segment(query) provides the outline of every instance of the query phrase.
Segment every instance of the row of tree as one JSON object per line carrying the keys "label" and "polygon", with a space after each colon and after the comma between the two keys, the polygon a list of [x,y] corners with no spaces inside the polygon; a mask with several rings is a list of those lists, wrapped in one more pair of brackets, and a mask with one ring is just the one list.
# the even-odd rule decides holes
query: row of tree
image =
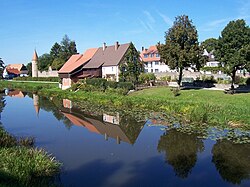
{"label": "row of tree", "polygon": [[246,24],[245,20],[240,19],[235,21],[230,21],[226,27],[223,30],[220,37],[218,39],[212,38],[208,39],[199,45],[198,38],[198,33],[195,27],[190,19],[185,15],[177,16],[173,25],[165,34],[165,43],[163,44],[158,43],[158,49],[161,56],[165,63],[170,66],[171,69],[178,69],[179,75],[178,84],[180,85],[182,79],[183,73],[184,68],[189,67],[194,67],[198,70],[203,66],[204,66],[208,59],[203,54],[204,49],[210,51],[214,50],[214,53],[217,61],[223,62],[224,72],[232,77],[232,88],[234,88],[235,77],[237,70],[245,69],[250,73],[250,28]]}
{"label": "row of tree", "polygon": [[[59,70],[64,64],[73,54],[77,54],[77,50],[75,41],[71,40],[70,39],[67,35],[65,35],[60,43],[60,44],[56,42],[54,44],[51,48],[50,51],[50,53],[46,53],[38,57],[38,69],[41,71],[47,71],[50,66],[52,69]],[[31,64],[26,65],[31,67]]]}

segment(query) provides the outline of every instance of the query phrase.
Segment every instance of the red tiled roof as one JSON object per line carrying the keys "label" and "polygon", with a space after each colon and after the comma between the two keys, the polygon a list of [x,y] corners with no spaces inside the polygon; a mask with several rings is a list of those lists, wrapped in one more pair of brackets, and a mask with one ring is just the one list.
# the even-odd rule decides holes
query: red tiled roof
{"label": "red tiled roof", "polygon": [[22,64],[10,64],[6,66],[7,71],[9,69],[16,69],[20,71],[24,65]]}
{"label": "red tiled roof", "polygon": [[21,72],[17,69],[10,69],[6,68],[7,72],[12,74],[19,75],[20,73]]}
{"label": "red tiled roof", "polygon": [[[159,61],[160,61],[160,57],[156,57],[156,53],[158,53],[158,50],[156,46],[150,46],[149,49],[144,49],[140,54],[140,56],[143,62]],[[146,59],[144,56],[146,53],[148,56]],[[151,57],[151,55],[152,54],[155,56]]]}
{"label": "red tiled roof", "polygon": [[58,73],[69,73],[73,71],[90,60],[96,52],[97,50],[97,48],[90,48],[92,49],[87,49],[84,54],[80,54],[72,55],[70,58],[63,66],[59,71]]}

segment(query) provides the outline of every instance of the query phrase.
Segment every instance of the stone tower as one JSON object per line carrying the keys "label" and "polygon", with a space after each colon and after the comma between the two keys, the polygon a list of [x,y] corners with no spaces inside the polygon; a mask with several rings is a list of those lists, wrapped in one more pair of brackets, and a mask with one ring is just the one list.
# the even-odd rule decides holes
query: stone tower
{"label": "stone tower", "polygon": [[37,62],[38,64],[38,58],[36,50],[35,50],[33,55],[32,62],[32,77],[38,77],[38,67]]}

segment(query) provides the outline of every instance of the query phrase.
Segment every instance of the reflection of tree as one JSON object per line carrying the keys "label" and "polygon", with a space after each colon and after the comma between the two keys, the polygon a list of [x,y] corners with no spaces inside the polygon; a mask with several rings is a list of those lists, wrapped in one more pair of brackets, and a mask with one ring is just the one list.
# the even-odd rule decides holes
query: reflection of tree
{"label": "reflection of tree", "polygon": [[243,179],[249,179],[250,177],[250,144],[234,144],[231,142],[227,140],[223,140],[221,141],[217,141],[212,150],[213,156],[212,161],[215,165],[218,171],[223,179],[230,182],[234,184],[240,184]]}
{"label": "reflection of tree", "polygon": [[132,117],[125,116],[121,117],[121,119],[120,124],[119,122],[120,127],[129,139],[130,140],[132,144],[134,144],[141,131],[141,130],[143,127],[145,122],[138,122]]}
{"label": "reflection of tree", "polygon": [[181,177],[182,178],[186,178],[191,171],[191,170],[195,165],[197,158],[197,151],[201,152],[204,150],[204,146],[202,140],[198,139],[196,134],[189,134],[181,132],[179,132],[175,129],[172,129],[162,135],[159,141],[158,146],[157,148],[159,152],[165,152],[166,154],[166,162],[171,165],[172,165],[177,176]]}
{"label": "reflection of tree", "polygon": [[5,101],[4,97],[1,95],[0,96],[0,114],[1,114],[6,104]]}

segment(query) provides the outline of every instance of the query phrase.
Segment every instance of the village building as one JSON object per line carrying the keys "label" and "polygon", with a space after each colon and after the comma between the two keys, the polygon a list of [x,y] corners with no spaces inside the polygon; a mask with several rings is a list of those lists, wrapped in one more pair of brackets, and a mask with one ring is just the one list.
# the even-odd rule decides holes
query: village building
{"label": "village building", "polygon": [[59,71],[59,76],[62,80],[62,89],[66,89],[72,86],[72,82],[76,82],[80,79],[96,77],[97,78],[103,78],[114,81],[119,81],[119,77],[120,71],[119,64],[124,63],[125,57],[129,48],[131,45],[130,43],[122,44],[115,42],[115,45],[107,46],[105,42],[102,47],[89,49],[83,54],[79,54],[73,55],[70,58]]}
{"label": "village building", "polygon": [[142,48],[142,53],[141,51],[140,56],[143,62],[144,62],[144,66],[145,72],[154,73],[167,72],[171,71],[170,70],[169,66],[162,62],[161,61],[160,55],[156,46],[150,46],[149,49],[146,49]]}
{"label": "village building", "polygon": [[23,64],[10,64],[6,66],[3,72],[3,78],[6,79],[11,79],[15,77],[22,76],[20,77],[24,76],[27,76],[28,72],[28,71],[25,65]]}

